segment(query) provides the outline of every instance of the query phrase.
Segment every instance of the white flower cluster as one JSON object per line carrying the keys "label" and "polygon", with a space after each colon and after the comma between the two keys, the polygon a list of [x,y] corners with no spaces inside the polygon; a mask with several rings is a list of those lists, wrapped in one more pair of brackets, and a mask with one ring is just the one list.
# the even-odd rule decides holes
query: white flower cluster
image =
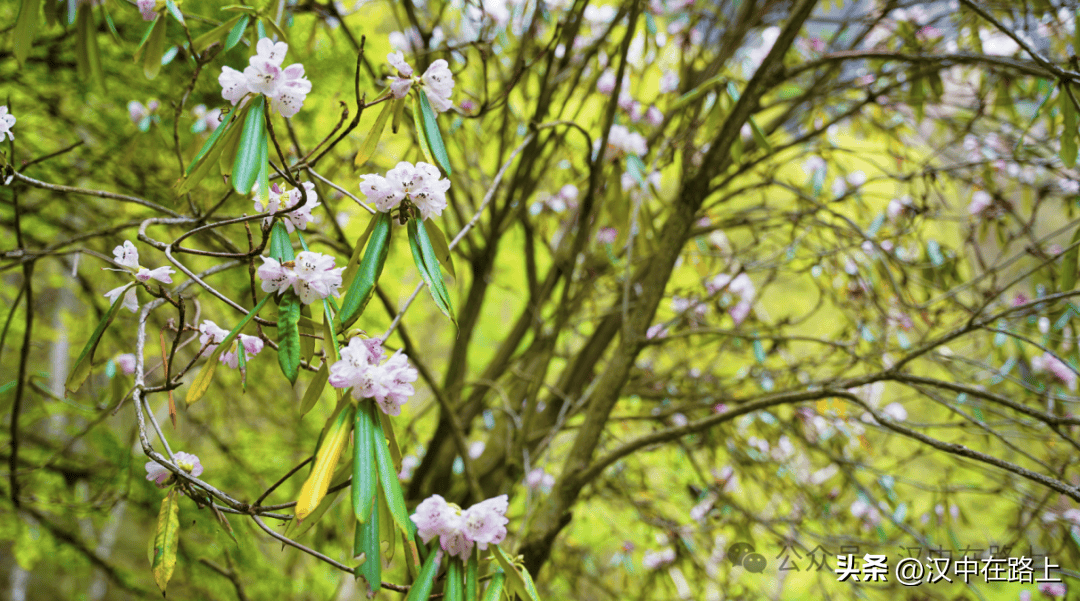
{"label": "white flower cluster", "polygon": [[[266,204],[256,195],[254,206],[256,211],[272,214],[295,207],[304,195],[299,188],[289,190],[275,182],[269,189],[269,200]],[[312,218],[311,211],[320,204],[312,182],[303,182],[302,186],[306,192],[306,199],[303,206],[284,215],[283,221],[288,232],[292,233],[296,229],[305,230],[308,223]],[[264,226],[270,226],[272,219],[269,215],[263,220]]]}
{"label": "white flower cluster", "polygon": [[447,206],[446,192],[450,187],[450,181],[442,178],[439,170],[436,166],[423,162],[413,164],[406,162],[399,162],[397,166],[387,172],[385,177],[375,174],[363,175],[360,189],[370,201],[374,202],[378,211],[391,212],[405,200],[420,211],[422,221],[433,215],[438,217]]}
{"label": "white flower cluster", "polygon": [[344,268],[334,268],[335,262],[333,256],[307,251],[303,251],[296,255],[295,260],[282,263],[273,258],[263,257],[264,264],[256,271],[262,281],[261,287],[264,292],[280,294],[291,287],[304,304],[310,304],[315,301],[332,296],[338,296]]}
{"label": "white flower cluster", "polygon": [[282,68],[282,64],[289,45],[283,42],[274,42],[268,38],[262,38],[257,44],[257,54],[249,59],[249,65],[242,73],[225,65],[218,80],[223,89],[222,96],[234,106],[249,94],[263,94],[271,101],[271,109],[279,112],[283,117],[290,118],[300,110],[307,95],[313,87],[304,76],[304,67],[298,63]]}
{"label": "white flower cluster", "polygon": [[452,73],[449,69],[447,61],[441,58],[432,63],[420,78],[414,77],[414,70],[404,59],[403,53],[399,51],[388,54],[387,61],[398,71],[399,76],[391,80],[391,91],[394,97],[398,99],[405,98],[413,83],[417,82],[425,92],[434,110],[438,112],[444,112],[454,106],[450,98],[455,84]]}

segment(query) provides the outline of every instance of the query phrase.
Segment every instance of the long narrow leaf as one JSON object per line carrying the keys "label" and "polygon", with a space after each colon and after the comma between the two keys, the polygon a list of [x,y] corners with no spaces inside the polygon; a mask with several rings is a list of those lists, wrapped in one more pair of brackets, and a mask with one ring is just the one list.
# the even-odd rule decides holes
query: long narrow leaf
{"label": "long narrow leaf", "polygon": [[291,289],[285,292],[279,303],[277,327],[278,359],[282,372],[291,383],[295,384],[299,371],[301,350],[300,345],[298,324],[300,315],[302,302]]}
{"label": "long narrow leaf", "polygon": [[438,546],[435,545],[436,550],[430,552],[419,573],[409,590],[406,601],[428,601],[442,556],[437,550]]}
{"label": "long narrow leaf", "polygon": [[219,141],[223,138],[225,133],[233,123],[236,113],[232,113],[222,120],[218,125],[193,159],[186,169],[185,175],[190,175],[195,168],[203,159],[209,155]]}
{"label": "long narrow leaf", "polygon": [[343,300],[337,318],[340,325],[339,330],[346,328],[360,316],[373,295],[375,287],[383,269],[388,255],[391,224],[391,216],[387,213],[381,213],[376,216],[374,226],[356,274]]}
{"label": "long narrow leaf", "polygon": [[360,149],[354,159],[354,164],[357,168],[363,166],[371,157],[374,153],[387,121],[393,110],[393,106],[397,101],[393,100],[383,102],[383,107]]}
{"label": "long narrow leaf", "polygon": [[359,524],[365,523],[371,516],[377,490],[377,477],[375,428],[374,404],[371,399],[359,401],[354,430],[354,454],[352,488],[352,502],[355,516]]}
{"label": "long narrow leaf", "polygon": [[270,233],[269,256],[279,262],[292,261],[296,258],[291,243],[291,239],[286,227],[281,221],[276,221],[273,226]]}
{"label": "long narrow leaf", "polygon": [[40,9],[41,0],[22,0],[19,13],[16,20],[13,41],[14,52],[16,59],[20,65],[25,64],[37,32],[38,16]]}
{"label": "long narrow leaf", "polygon": [[401,530],[411,538],[415,532],[415,527],[410,519],[396,470],[385,438],[380,420],[375,422],[374,442],[379,480],[387,503],[395,522]]}
{"label": "long narrow leaf", "polygon": [[253,103],[247,114],[234,162],[232,176],[234,190],[243,196],[249,195],[261,168],[260,162],[262,158],[262,147],[265,137],[265,127],[264,120],[265,102],[264,97],[260,95]]}
{"label": "long narrow leaf", "polygon": [[470,555],[465,567],[465,591],[464,595],[465,601],[479,601],[478,595],[479,587],[478,564],[478,556],[479,550],[475,547]]}
{"label": "long narrow leaf", "polygon": [[384,213],[375,213],[369,221],[365,230],[357,240],[352,253],[342,275],[343,285],[345,289],[351,288],[352,284],[352,280],[358,270],[361,259],[367,243],[372,233],[379,222],[380,217]]}
{"label": "long narrow leaf", "polygon": [[115,317],[123,302],[127,289],[125,289],[117,297],[104,316],[99,322],[80,354],[65,383],[66,394],[74,394],[86,380],[91,371],[93,356],[103,334]]}
{"label": "long narrow leaf", "polygon": [[229,50],[238,44],[242,37],[251,18],[247,15],[241,15],[235,19],[235,22],[233,27],[229,33],[225,43],[225,51]]}
{"label": "long narrow leaf", "polygon": [[491,577],[489,585],[484,594],[483,601],[497,601],[501,598],[505,580],[505,574],[502,572],[497,572]]}
{"label": "long narrow leaf", "polygon": [[460,559],[456,557],[451,557],[447,566],[445,593],[444,599],[447,601],[463,601],[463,576],[462,563]]}
{"label": "long narrow leaf", "polygon": [[[212,45],[231,32],[234,27],[246,15],[239,15],[224,22],[205,33],[195,38],[192,45],[194,52],[201,54],[203,52]],[[227,50],[231,46],[226,46]]]}
{"label": "long narrow leaf", "polygon": [[1060,156],[1066,167],[1072,167],[1076,165],[1077,155],[1078,117],[1076,108],[1070,96],[1067,84],[1063,84],[1059,92],[1060,102],[1060,109],[1063,119],[1063,130],[1060,137]]}
{"label": "long narrow leaf", "polygon": [[410,220],[408,226],[409,242],[415,263],[436,304],[440,310],[456,324],[451,301],[440,271],[439,264],[422,223],[418,224],[417,220]]}
{"label": "long narrow leaf", "polygon": [[324,362],[309,385],[301,402],[300,415],[302,416],[309,412],[319,400],[328,382],[329,370],[329,363]]}
{"label": "long narrow leaf", "polygon": [[163,594],[172,575],[176,564],[178,547],[179,515],[178,491],[174,487],[163,500],[160,507],[154,543],[152,570],[155,582]]}
{"label": "long narrow leaf", "polygon": [[371,595],[381,589],[381,559],[379,519],[377,514],[379,506],[375,505],[373,509],[375,515],[370,515],[365,523],[357,522],[355,529],[354,546],[354,558],[364,554],[364,561],[357,570],[358,574],[364,578],[368,585]]}
{"label": "long narrow leaf", "polygon": [[495,558],[502,568],[511,591],[527,601],[539,601],[539,597],[535,595],[535,586],[530,587],[514,565],[498,546],[493,545],[489,547],[492,551]]}
{"label": "long narrow leaf", "polygon": [[419,146],[427,161],[432,164],[437,164],[433,156],[431,148],[426,136],[421,109],[417,100],[413,98],[411,105],[414,124],[414,132],[417,137]]}
{"label": "long narrow leaf", "polygon": [[456,278],[456,272],[454,267],[453,258],[446,239],[445,235],[442,230],[434,220],[430,219],[425,221],[425,227],[439,264],[446,268],[450,275]]}
{"label": "long narrow leaf", "polygon": [[167,22],[169,20],[160,15],[154,22],[153,27],[148,40],[142,57],[143,69],[144,75],[149,79],[155,79],[161,68],[166,40]]}
{"label": "long narrow leaf", "polygon": [[354,407],[350,402],[336,416],[331,417],[327,432],[318,449],[312,471],[302,486],[295,509],[296,520],[303,520],[317,508],[327,493],[334,475],[342,451],[347,443],[353,425]]}
{"label": "long narrow leaf", "polygon": [[272,296],[267,295],[235,326],[212,353],[190,386],[186,401],[189,406],[201,399],[208,389],[218,365],[220,356],[229,348],[240,332]]}
{"label": "long narrow leaf", "polygon": [[419,92],[419,101],[425,138],[431,149],[431,152],[438,164],[448,176],[452,173],[446,148],[441,135],[436,119],[436,115],[429,101],[425,92],[421,89]]}

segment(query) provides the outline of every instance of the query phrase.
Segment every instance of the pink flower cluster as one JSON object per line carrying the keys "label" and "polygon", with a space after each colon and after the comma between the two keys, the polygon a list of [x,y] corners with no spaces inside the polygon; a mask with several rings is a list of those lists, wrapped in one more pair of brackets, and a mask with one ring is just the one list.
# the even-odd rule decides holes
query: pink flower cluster
{"label": "pink flower cluster", "polygon": [[[237,340],[233,341],[232,346],[220,356],[220,362],[234,369],[238,367],[238,350],[243,347],[245,354],[245,363],[260,352],[265,345],[259,337],[238,334]],[[227,336],[229,332],[221,328],[211,320],[205,320],[199,327],[201,334],[199,340],[201,345],[205,347],[204,354],[211,354]]]}
{"label": "pink flower cluster", "polygon": [[157,8],[158,0],[136,0],[136,4],[144,21],[154,21],[157,16]]}
{"label": "pink flower cluster", "polygon": [[754,284],[746,273],[741,273],[734,277],[721,273],[705,283],[706,289],[710,295],[725,291],[739,297],[739,302],[729,309],[729,313],[737,326],[750,314],[756,290]]}
{"label": "pink flower cluster", "polygon": [[[632,132],[625,126],[616,124],[612,125],[608,139],[608,149],[616,152],[616,157],[628,155],[632,154],[641,157],[648,153],[647,142],[645,138],[640,133]],[[596,140],[598,145],[599,139]]]}
{"label": "pink flower cluster", "polygon": [[9,113],[8,106],[4,105],[0,107],[0,142],[4,141],[6,137],[12,140],[14,139],[14,134],[10,131],[17,119]]}
{"label": "pink flower cluster", "polygon": [[451,185],[450,181],[441,177],[441,173],[436,166],[421,161],[414,165],[407,162],[400,162],[384,176],[373,174],[363,175],[360,190],[370,201],[374,202],[378,211],[391,212],[405,200],[420,211],[422,221],[433,215],[438,217],[447,206],[446,193]]}
{"label": "pink flower cluster", "polygon": [[1031,370],[1037,373],[1048,372],[1064,384],[1072,391],[1077,391],[1078,378],[1077,374],[1064,362],[1049,352],[1045,352],[1043,355],[1031,357]]}
{"label": "pink flower cluster", "polygon": [[383,412],[392,416],[400,415],[401,408],[415,392],[412,382],[417,380],[418,372],[409,365],[407,358],[400,350],[383,363],[385,352],[379,339],[361,339],[355,336],[341,352],[341,359],[330,367],[329,383],[336,388],[344,389],[352,387],[352,398],[359,399],[374,398]]}
{"label": "pink flower cluster", "polygon": [[418,505],[411,519],[418,528],[418,532],[425,544],[438,535],[442,550],[463,560],[467,560],[472,551],[474,544],[482,550],[486,550],[489,544],[498,544],[504,540],[507,534],[506,525],[509,520],[505,516],[508,506],[508,496],[504,495],[485,500],[463,511],[458,506],[447,503],[444,498],[438,495],[433,495]]}
{"label": "pink flower cluster", "polygon": [[[270,186],[269,200],[265,205],[257,194],[254,203],[255,210],[271,214],[295,207],[304,196],[299,189],[288,190],[276,182]],[[283,222],[288,232],[292,233],[296,229],[305,230],[308,223],[312,218],[311,211],[320,204],[313,183],[305,181],[302,186],[306,192],[306,199],[304,205],[300,208],[283,215]],[[264,225],[268,227],[273,219],[268,215],[263,221]]]}
{"label": "pink flower cluster", "polygon": [[[203,467],[198,457],[193,454],[182,452],[178,452],[173,455],[173,460],[176,466],[197,477],[203,473]],[[173,474],[165,467],[155,461],[148,461],[145,465],[147,473],[146,479],[155,483],[160,488],[164,487]]]}
{"label": "pink flower cluster", "polygon": [[334,268],[335,262],[333,256],[307,251],[303,251],[296,255],[295,260],[281,263],[272,258],[262,257],[264,262],[256,271],[262,282],[261,287],[264,292],[282,293],[291,287],[303,303],[307,304],[331,296],[338,296],[344,268]]}
{"label": "pink flower cluster", "polygon": [[439,59],[432,62],[422,76],[418,78],[414,77],[414,70],[404,59],[404,54],[400,51],[387,54],[387,60],[398,72],[398,76],[392,79],[390,86],[393,97],[397,99],[405,98],[414,82],[418,82],[420,86],[425,92],[434,110],[441,113],[450,109],[453,105],[451,97],[455,83],[446,59]]}
{"label": "pink flower cluster", "polygon": [[[138,282],[145,283],[152,279],[165,283],[172,284],[171,276],[174,272],[172,267],[164,266],[152,270],[139,265],[139,256],[136,248],[131,241],[125,241],[123,245],[115,247],[113,252],[115,263],[123,267],[133,275]],[[109,300],[111,304],[115,302],[117,297],[124,293],[123,307],[133,312],[137,311],[138,305],[135,287],[127,284],[108,291],[105,295]]]}
{"label": "pink flower cluster", "polygon": [[278,111],[283,117],[290,118],[299,111],[312,87],[311,83],[304,77],[304,68],[298,62],[282,69],[282,64],[289,45],[283,42],[274,42],[268,38],[261,38],[257,44],[257,54],[249,59],[249,65],[242,73],[225,65],[218,80],[223,89],[222,96],[234,106],[249,94],[264,94],[271,102],[271,109]]}

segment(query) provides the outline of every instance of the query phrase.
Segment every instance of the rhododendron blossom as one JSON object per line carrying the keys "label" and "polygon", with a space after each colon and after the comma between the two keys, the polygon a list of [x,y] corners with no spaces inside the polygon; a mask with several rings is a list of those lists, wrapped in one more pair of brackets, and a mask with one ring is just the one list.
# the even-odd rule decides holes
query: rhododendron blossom
{"label": "rhododendron blossom", "polygon": [[[237,339],[232,342],[231,347],[221,354],[219,358],[220,362],[234,369],[238,367],[239,362],[238,351],[243,347],[245,362],[249,360],[260,352],[264,348],[264,343],[259,337],[242,334],[238,334]],[[211,320],[205,320],[199,327],[200,334],[199,342],[205,349],[204,354],[211,354],[227,336],[229,332],[221,328]]]}
{"label": "rhododendron blossom", "polygon": [[[150,269],[140,266],[138,252],[135,246],[130,241],[126,241],[122,244],[114,248],[114,262],[123,267],[135,277],[136,281],[146,283],[153,279],[165,283],[172,284],[171,274],[175,272],[172,267],[166,266]],[[112,305],[121,294],[124,294],[123,307],[133,312],[137,311],[138,305],[136,287],[126,284],[111,290],[104,294],[109,300]]]}
{"label": "rhododendron blossom", "polygon": [[448,503],[439,495],[433,495],[418,505],[415,512],[410,518],[418,528],[418,533],[425,544],[438,535],[442,550],[463,560],[468,559],[474,544],[481,550],[486,550],[489,544],[500,544],[507,537],[506,525],[509,520],[505,516],[508,506],[508,495],[501,495],[481,502],[463,511],[458,506]]}
{"label": "rhododendron blossom", "polygon": [[425,220],[432,216],[439,216],[447,205],[446,194],[450,187],[450,181],[441,177],[441,173],[436,166],[421,161],[414,165],[407,162],[400,162],[384,176],[373,174],[363,175],[360,190],[370,201],[374,202],[378,211],[391,212],[405,200],[419,211],[421,220]]}
{"label": "rhododendron blossom", "polygon": [[379,339],[369,339],[365,340],[355,337],[350,340],[349,345],[341,349],[341,359],[330,367],[329,383],[334,387],[344,389],[352,387],[352,398],[359,399],[373,398],[384,413],[393,416],[399,415],[402,407],[415,392],[412,382],[417,380],[418,372],[409,365],[407,358],[400,350],[383,363],[385,352]]}
{"label": "rhododendron blossom", "polygon": [[139,10],[144,21],[152,21],[156,19],[157,15],[157,0],[136,0],[136,5]]}
{"label": "rhododendron blossom", "polygon": [[261,38],[256,46],[257,54],[249,59],[249,66],[241,72],[227,66],[223,67],[218,80],[223,89],[221,95],[235,106],[250,93],[265,95],[270,101],[270,108],[279,112],[283,117],[290,118],[298,112],[312,87],[310,81],[305,78],[303,66],[298,62],[282,69],[282,64],[289,46],[284,42],[274,42],[268,38]]}
{"label": "rhododendron blossom", "polygon": [[[305,196],[298,187],[290,190],[277,183],[271,184],[269,192],[269,201],[264,204],[257,194],[254,203],[255,210],[271,214],[281,211],[291,209],[301,201],[302,197],[307,196],[302,207],[291,211],[283,215],[283,222],[288,232],[292,234],[296,229],[305,230],[312,217],[311,212],[315,207],[320,206],[314,184],[310,182],[303,182],[301,185],[306,192]],[[272,221],[272,217],[268,215],[263,221],[264,226],[269,226]]]}
{"label": "rhododendron blossom", "polygon": [[451,98],[455,82],[446,60],[442,59],[435,60],[420,77],[415,77],[413,68],[405,61],[403,53],[400,50],[387,54],[387,61],[398,73],[397,77],[392,77],[390,81],[391,95],[397,99],[404,99],[415,82],[426,94],[434,110],[440,113],[449,110],[453,105]]}
{"label": "rhododendron blossom", "polygon": [[5,137],[14,140],[14,135],[11,130],[16,121],[16,118],[8,112],[8,107],[5,105],[0,105],[0,142],[4,142]]}
{"label": "rhododendron blossom", "polygon": [[307,304],[331,296],[338,296],[344,268],[334,268],[334,258],[328,255],[307,251],[297,253],[295,260],[282,263],[273,258],[263,257],[264,264],[257,269],[257,274],[262,281],[261,287],[264,292],[282,294],[287,289],[291,287],[303,303]]}
{"label": "rhododendron blossom", "polygon": [[[182,452],[178,452],[174,454],[172,459],[176,466],[196,477],[202,474],[204,469],[198,457],[193,454]],[[163,488],[174,474],[162,465],[154,461],[149,461],[144,465],[147,472],[146,479],[155,483],[159,488]]]}

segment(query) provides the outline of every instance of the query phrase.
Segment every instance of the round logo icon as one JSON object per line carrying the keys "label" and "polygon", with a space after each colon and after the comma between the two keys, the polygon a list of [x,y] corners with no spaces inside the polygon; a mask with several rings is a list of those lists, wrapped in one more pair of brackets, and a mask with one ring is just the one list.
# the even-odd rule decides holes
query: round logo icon
{"label": "round logo icon", "polygon": [[727,555],[732,564],[736,566],[742,565],[743,560],[746,555],[755,551],[754,547],[748,543],[744,542],[736,542],[729,547]]}
{"label": "round logo icon", "polygon": [[743,558],[742,565],[747,571],[754,573],[759,573],[763,571],[767,564],[767,560],[762,554],[756,553],[749,553]]}

